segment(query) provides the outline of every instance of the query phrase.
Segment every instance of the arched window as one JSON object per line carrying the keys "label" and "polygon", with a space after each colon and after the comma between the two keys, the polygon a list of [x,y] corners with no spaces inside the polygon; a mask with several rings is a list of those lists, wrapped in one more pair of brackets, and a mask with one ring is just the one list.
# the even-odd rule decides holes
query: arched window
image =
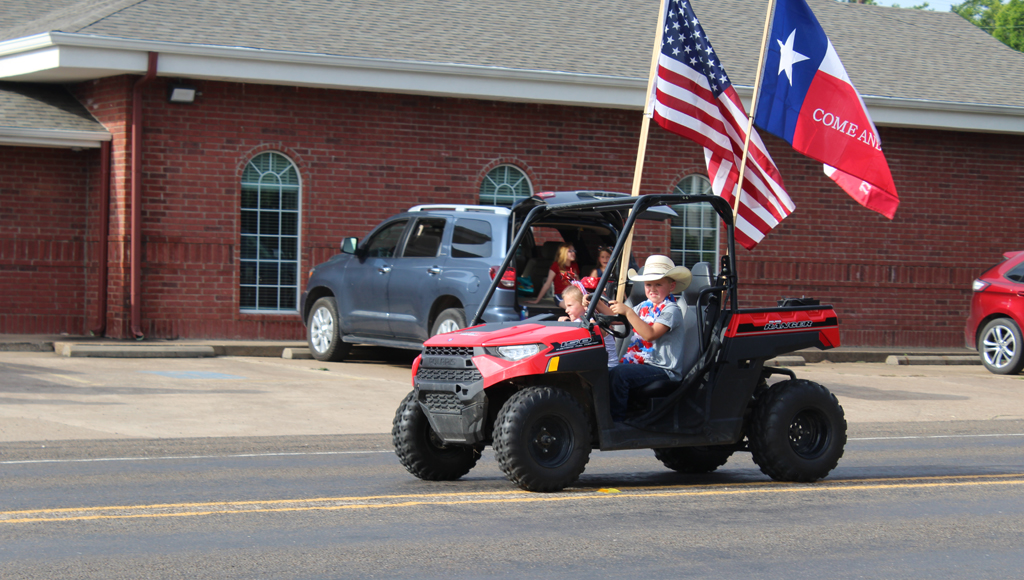
{"label": "arched window", "polygon": [[484,177],[480,190],[480,205],[494,205],[510,207],[518,200],[530,197],[533,193],[532,187],[526,174],[520,169],[512,165],[501,165],[493,169]]}
{"label": "arched window", "polygon": [[[713,208],[707,203],[674,206],[675,210],[679,215],[671,220],[671,256],[674,262],[690,268],[698,262],[704,261],[710,263],[712,271],[717,270],[719,239],[719,219]],[[713,195],[710,181],[702,175],[685,176],[674,189],[674,193],[692,195]]]}
{"label": "arched window", "polygon": [[298,307],[298,280],[300,181],[298,170],[288,158],[277,152],[265,152],[257,155],[247,164],[241,179],[241,247],[240,272],[240,309],[244,311],[296,311]]}

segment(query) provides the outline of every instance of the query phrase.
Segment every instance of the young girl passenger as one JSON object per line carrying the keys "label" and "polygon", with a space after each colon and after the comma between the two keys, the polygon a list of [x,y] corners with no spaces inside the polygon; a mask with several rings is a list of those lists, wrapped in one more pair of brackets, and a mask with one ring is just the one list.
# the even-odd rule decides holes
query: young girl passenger
{"label": "young girl passenger", "polygon": [[[583,303],[583,292],[575,283],[565,289],[562,296],[565,305],[564,308],[567,315],[559,318],[560,321],[569,320],[575,322],[581,321],[586,309]],[[614,338],[601,329],[600,331],[603,337],[605,348],[608,354],[608,367],[612,368],[619,364]]]}

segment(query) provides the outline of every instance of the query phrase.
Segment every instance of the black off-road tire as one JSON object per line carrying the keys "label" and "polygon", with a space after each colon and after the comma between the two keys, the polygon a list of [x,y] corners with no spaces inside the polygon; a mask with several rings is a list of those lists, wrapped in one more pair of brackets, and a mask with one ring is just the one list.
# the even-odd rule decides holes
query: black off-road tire
{"label": "black off-road tire", "polygon": [[734,452],[734,446],[706,446],[692,447],[660,448],[654,449],[655,457],[667,467],[680,473],[690,474],[711,473],[726,463]]}
{"label": "black off-road tire", "polygon": [[307,343],[312,356],[318,361],[340,362],[348,356],[351,348],[351,344],[343,342],[340,331],[340,321],[338,316],[336,303],[334,297],[324,297],[317,300],[311,308],[307,321]]}
{"label": "black off-road tire", "polygon": [[811,381],[798,379],[783,381],[772,386],[756,400],[748,436],[753,460],[765,475],[780,481],[813,482],[826,476],[838,463],[843,454],[847,438],[844,412],[834,395],[821,385]]}
{"label": "black off-road tire", "polygon": [[977,345],[981,361],[990,372],[1003,375],[1014,375],[1020,373],[1024,366],[1024,339],[1020,328],[1011,318],[997,318],[987,323],[979,335]]}
{"label": "black off-road tire", "polygon": [[431,337],[446,332],[451,332],[457,329],[461,329],[467,327],[466,316],[462,308],[448,308],[441,312],[435,321],[430,334]]}
{"label": "black off-road tire", "polygon": [[493,449],[500,468],[513,483],[528,491],[543,492],[559,491],[576,481],[583,472],[591,453],[591,435],[590,422],[582,406],[567,391],[549,387],[531,387],[515,393],[499,411],[493,430]]}
{"label": "black off-road tire", "polygon": [[477,448],[464,445],[445,445],[433,431],[425,414],[416,400],[414,390],[402,402],[398,408],[393,423],[392,436],[396,454],[404,467],[411,473],[421,479],[435,481],[456,480],[468,473],[476,464],[481,454]]}

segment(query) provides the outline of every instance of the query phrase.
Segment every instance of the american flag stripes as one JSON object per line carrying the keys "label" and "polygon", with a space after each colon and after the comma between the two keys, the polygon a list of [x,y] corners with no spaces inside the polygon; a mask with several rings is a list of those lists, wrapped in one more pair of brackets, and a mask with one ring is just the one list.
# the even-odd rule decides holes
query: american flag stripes
{"label": "american flag stripes", "polygon": [[[654,120],[666,129],[703,145],[708,173],[714,193],[733,203],[747,126],[747,115],[740,100],[687,0],[669,0],[655,85]],[[755,129],[751,136],[736,226],[736,238],[746,249],[752,249],[772,229],[794,210],[795,206],[785,190],[778,170]]]}

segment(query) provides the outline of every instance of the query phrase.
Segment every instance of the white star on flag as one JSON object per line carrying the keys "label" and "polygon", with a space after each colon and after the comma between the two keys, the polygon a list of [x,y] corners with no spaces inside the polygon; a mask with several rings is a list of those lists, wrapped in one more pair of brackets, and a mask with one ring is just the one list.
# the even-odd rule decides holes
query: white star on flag
{"label": "white star on flag", "polygon": [[789,80],[792,87],[792,68],[793,64],[809,59],[808,57],[796,52],[793,47],[795,40],[795,34],[796,30],[794,29],[789,36],[785,44],[778,40],[776,42],[780,45],[781,52],[778,75],[785,71]]}

